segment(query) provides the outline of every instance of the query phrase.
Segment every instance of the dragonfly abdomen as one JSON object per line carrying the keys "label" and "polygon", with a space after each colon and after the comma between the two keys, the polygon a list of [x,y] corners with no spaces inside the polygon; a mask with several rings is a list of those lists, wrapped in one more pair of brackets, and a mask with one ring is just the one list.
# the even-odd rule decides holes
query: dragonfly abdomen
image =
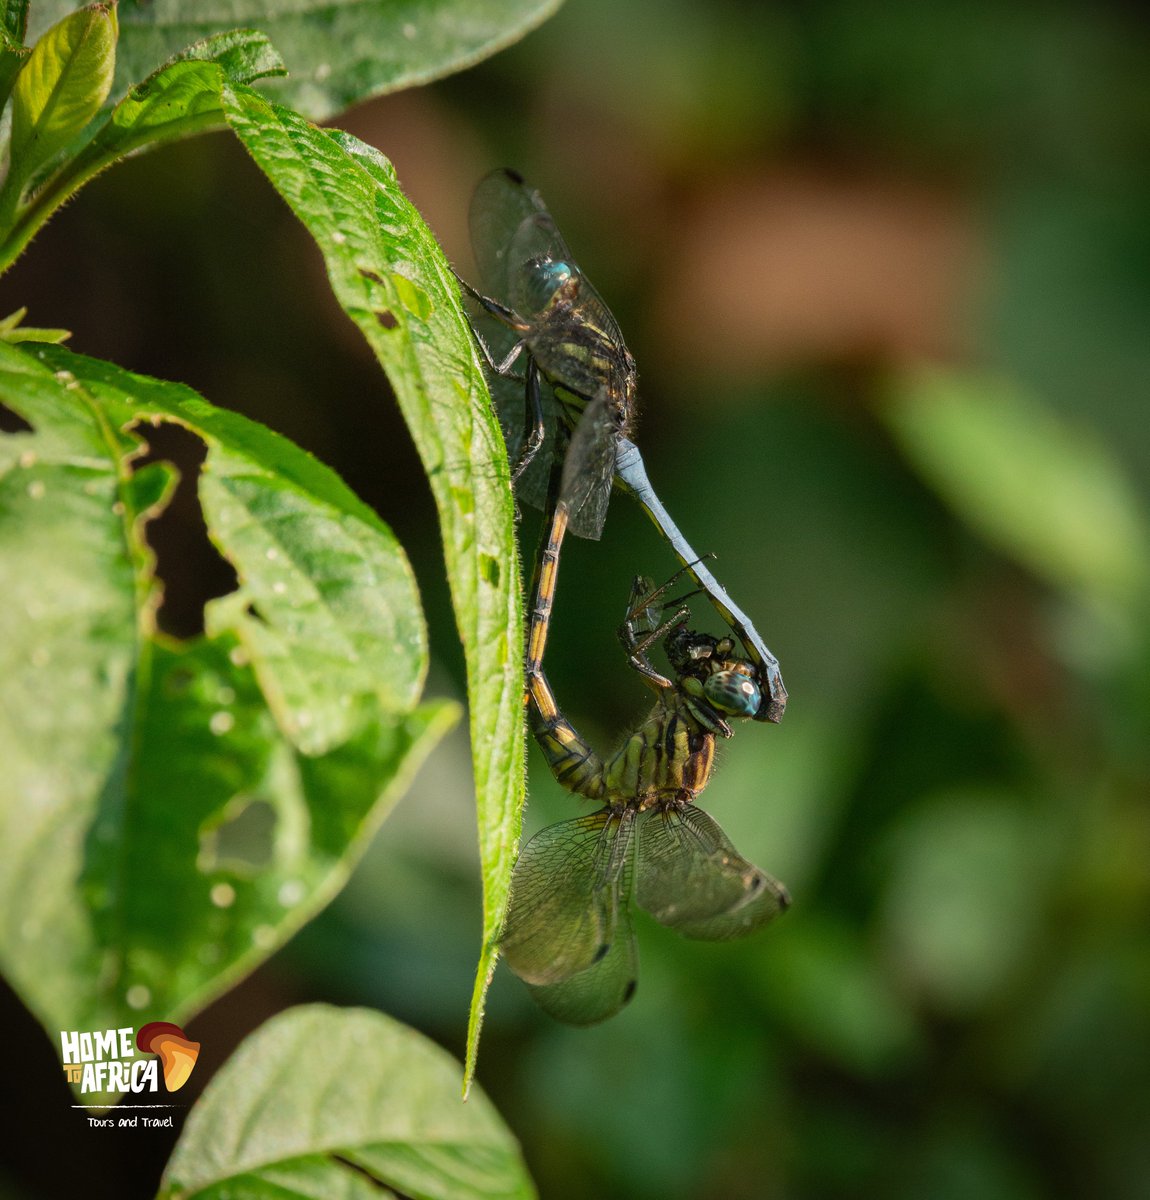
{"label": "dragonfly abdomen", "polygon": [[600,758],[572,725],[556,709],[549,720],[536,711],[532,718],[533,731],[538,745],[542,751],[557,782],[570,792],[592,799],[601,799],[607,794],[604,765]]}

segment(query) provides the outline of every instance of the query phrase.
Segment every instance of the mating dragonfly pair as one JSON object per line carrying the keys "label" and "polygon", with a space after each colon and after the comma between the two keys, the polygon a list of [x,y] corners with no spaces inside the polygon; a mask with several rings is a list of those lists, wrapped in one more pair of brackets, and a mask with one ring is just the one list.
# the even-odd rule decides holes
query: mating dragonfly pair
{"label": "mating dragonfly pair", "polygon": [[[730,719],[780,720],[787,697],[777,662],[746,616],[696,555],[654,492],[630,434],[636,405],[636,367],[612,313],[578,267],[540,197],[513,171],[488,175],[475,190],[470,216],[472,242],[485,293],[459,282],[494,323],[495,337],[475,337],[495,376],[524,385],[525,406],[496,397],[510,453],[520,455],[512,475],[519,496],[547,512],[544,540],[535,566],[526,668],[533,731],[558,782],[573,793],[603,803],[598,812],[546,828],[527,843],[516,864],[500,944],[503,955],[546,1011],[571,1024],[592,1024],[617,1012],[635,992],[636,960],[630,913],[631,896],[656,919],[689,937],[717,941],[742,936],[767,923],[790,903],[785,887],[741,857],[716,823],[693,803],[709,780],[716,736],[731,737]],[[553,606],[561,547],[567,532],[594,539],[600,537],[613,485],[636,497],[683,565],[661,589],[637,577],[620,634],[630,664],[658,696],[651,714],[607,762],[597,755],[560,711],[542,666]],[[686,572],[736,635],[720,639],[687,629],[689,611],[682,602],[662,602],[671,582]],[[650,663],[649,650],[661,640],[675,677],[664,676]]]}

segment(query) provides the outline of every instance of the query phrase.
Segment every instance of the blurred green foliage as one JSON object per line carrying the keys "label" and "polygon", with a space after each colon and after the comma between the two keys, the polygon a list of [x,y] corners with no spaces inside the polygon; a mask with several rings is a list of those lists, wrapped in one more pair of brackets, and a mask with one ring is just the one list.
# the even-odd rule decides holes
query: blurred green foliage
{"label": "blurred green foliage", "polygon": [[[489,166],[515,164],[542,190],[587,272],[612,305],[639,363],[645,411],[638,435],[656,489],[780,657],[792,702],[780,728],[739,729],[704,800],[743,853],[788,883],[795,907],[765,935],[728,946],[689,945],[640,920],[641,990],[626,1013],[589,1032],[554,1025],[501,970],[491,993],[478,1077],[519,1138],[543,1196],[653,1198],[895,1197],[968,1200],[1146,1196],[1150,1174],[1150,626],[1147,591],[1150,448],[1144,408],[1150,377],[1150,90],[1146,27],[1128,6],[1071,2],[686,4],[685,0],[578,0],[514,48],[453,80],[359,108],[340,122],[381,148],[462,269],[469,188]],[[391,524],[411,555],[426,603],[440,694],[463,689],[429,492],[371,363],[328,300],[312,252],[234,149],[217,140],[165,152],[97,181],[10,276],[32,319],[71,326],[82,349],[195,387],[300,441],[335,467]],[[230,1004],[272,1010],[294,997],[372,1003],[460,1052],[480,918],[468,749],[457,739],[433,758],[339,901]],[[605,749],[646,703],[613,640],[632,574],[674,567],[639,510],[616,500],[601,543],[566,546],[547,672],[575,724]],[[578,811],[531,749],[529,831]],[[238,1021],[226,999],[202,1020],[204,1044]],[[196,621],[195,589],[166,603],[169,622]]]}

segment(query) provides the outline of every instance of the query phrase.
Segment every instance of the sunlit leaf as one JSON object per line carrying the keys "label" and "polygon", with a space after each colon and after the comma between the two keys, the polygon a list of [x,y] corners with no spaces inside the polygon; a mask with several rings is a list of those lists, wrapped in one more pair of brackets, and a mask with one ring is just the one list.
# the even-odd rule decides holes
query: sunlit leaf
{"label": "sunlit leaf", "polygon": [[[556,10],[561,0],[424,0],[402,4],[379,0],[332,4],[329,0],[233,0],[225,6],[209,6],[195,2],[159,4],[146,0],[124,0],[120,5],[121,39],[117,80],[120,89],[147,75],[191,41],[228,29],[244,27],[261,30],[276,44],[288,65],[290,77],[273,87],[276,98],[317,120],[328,117],[363,99],[434,79],[464,68],[517,41]],[[33,28],[40,29],[75,6],[73,0],[38,0],[32,11]]]}
{"label": "sunlit leaf", "polygon": [[[340,888],[363,845],[452,717],[449,705],[416,706],[426,666],[426,637],[411,570],[389,530],[328,469],[268,429],[213,407],[191,391],[44,345],[29,351],[0,344],[0,397],[32,430],[0,436],[0,664],[0,962],[8,979],[49,1031],[129,1025],[133,1018],[183,1020],[274,950]],[[174,421],[201,437],[208,447],[199,487],[209,534],[239,575],[239,590],[209,605],[209,634],[178,645],[156,633],[154,610],[159,599],[144,523],[168,502],[175,474],[160,462],[131,471],[142,442],[136,423]]]}
{"label": "sunlit leaf", "polygon": [[95,117],[112,88],[117,32],[114,4],[93,4],[64,18],[37,41],[15,81],[12,96],[12,127],[10,147],[13,177],[24,182],[61,150]]}
{"label": "sunlit leaf", "polygon": [[27,307],[22,307],[0,320],[0,339],[12,343],[31,341],[57,343],[67,340],[71,335],[70,331],[63,329],[50,329],[27,326],[22,323],[27,313]]}
{"label": "sunlit leaf", "polygon": [[473,997],[468,1065],[473,1070],[484,993],[494,962],[494,942],[506,905],[510,874],[519,834],[523,790],[522,619],[508,464],[500,430],[493,415],[478,358],[448,264],[426,225],[401,191],[391,165],[378,152],[344,133],[323,131],[245,88],[228,91],[227,112],[232,127],[321,247],[334,295],[367,339],[386,370],[429,477],[439,513],[449,580],[468,670],[471,730],[485,903],[484,945]]}
{"label": "sunlit leaf", "polygon": [[128,93],[105,117],[88,131],[87,140],[24,207],[11,213],[13,224],[0,245],[0,269],[8,267],[48,217],[97,173],[132,152],[224,125],[220,93],[226,80],[242,83],[283,72],[283,64],[263,34],[240,31],[215,36],[191,46]]}

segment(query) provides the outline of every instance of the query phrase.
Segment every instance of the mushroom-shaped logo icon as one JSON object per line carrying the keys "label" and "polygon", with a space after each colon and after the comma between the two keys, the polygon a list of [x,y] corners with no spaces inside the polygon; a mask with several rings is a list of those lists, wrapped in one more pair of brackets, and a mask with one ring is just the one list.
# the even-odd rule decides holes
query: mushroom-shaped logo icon
{"label": "mushroom-shaped logo icon", "polygon": [[136,1045],[140,1052],[157,1054],[161,1060],[166,1088],[170,1092],[176,1092],[186,1083],[198,1058],[200,1043],[188,1040],[180,1026],[167,1022],[152,1022],[139,1029],[136,1038]]}

